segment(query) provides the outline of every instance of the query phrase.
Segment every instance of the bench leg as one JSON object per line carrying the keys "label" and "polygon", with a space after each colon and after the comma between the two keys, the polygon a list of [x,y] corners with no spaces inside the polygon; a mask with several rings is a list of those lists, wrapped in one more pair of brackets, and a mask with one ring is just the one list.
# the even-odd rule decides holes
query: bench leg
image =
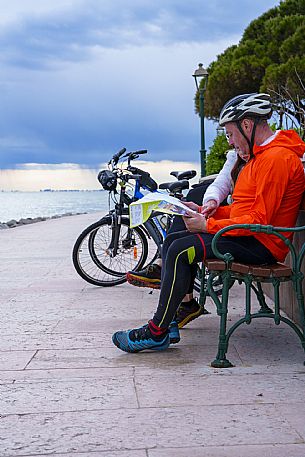
{"label": "bench leg", "polygon": [[220,317],[219,341],[218,348],[218,352],[215,360],[211,364],[212,367],[217,368],[228,368],[233,366],[226,357],[226,354],[228,346],[228,339],[226,333],[227,324],[228,304],[229,290],[231,282],[230,275],[225,273],[223,276],[223,288],[222,292],[221,303],[218,298],[218,303],[217,310]]}
{"label": "bench leg", "polygon": [[265,296],[260,282],[258,282],[256,283],[257,287],[256,288],[253,284],[252,286],[252,290],[253,289],[256,295],[260,305],[260,309],[258,312],[263,314],[264,313],[271,314],[273,313],[272,309],[268,306],[265,300]]}
{"label": "bench leg", "polygon": [[[298,279],[295,285],[296,295],[298,304],[298,308],[300,317],[301,325],[301,329],[302,337],[301,342],[304,352],[305,350],[305,312],[304,297],[302,285],[302,280]],[[305,362],[304,360],[304,364],[305,366]]]}

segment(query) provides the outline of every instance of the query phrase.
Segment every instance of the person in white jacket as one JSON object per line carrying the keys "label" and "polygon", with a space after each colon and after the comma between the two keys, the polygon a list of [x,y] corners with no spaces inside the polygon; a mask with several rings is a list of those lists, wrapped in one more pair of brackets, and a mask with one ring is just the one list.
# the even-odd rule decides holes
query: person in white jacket
{"label": "person in white jacket", "polygon": [[210,217],[216,210],[222,201],[226,199],[232,193],[233,189],[233,184],[231,176],[231,172],[236,162],[237,158],[237,153],[233,150],[229,150],[226,157],[226,161],[218,175],[215,179],[213,183],[208,186],[204,194],[202,204],[203,208],[202,211]]}

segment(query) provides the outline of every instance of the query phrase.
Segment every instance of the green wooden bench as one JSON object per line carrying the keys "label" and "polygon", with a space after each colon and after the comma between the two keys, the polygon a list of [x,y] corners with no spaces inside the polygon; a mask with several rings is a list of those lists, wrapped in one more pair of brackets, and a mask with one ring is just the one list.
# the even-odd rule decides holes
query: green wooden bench
{"label": "green wooden bench", "polygon": [[[230,337],[237,328],[243,323],[250,324],[252,319],[263,318],[273,319],[276,326],[283,322],[290,326],[298,336],[305,352],[305,316],[303,286],[303,275],[301,267],[305,252],[305,242],[298,253],[292,242],[283,236],[282,232],[298,232],[305,231],[305,226],[292,228],[285,228],[252,224],[239,224],[226,227],[218,232],[213,239],[212,248],[216,259],[206,261],[206,266],[209,271],[209,278],[202,278],[202,289],[200,301],[204,306],[206,296],[210,295],[216,305],[217,313],[220,318],[218,352],[216,357],[211,366],[217,368],[227,368],[233,366],[226,357]],[[288,247],[291,255],[291,267],[281,263],[265,266],[256,266],[235,262],[233,257],[230,253],[222,254],[217,250],[217,242],[220,236],[234,229],[246,229],[252,232],[258,232],[275,235],[284,241]],[[245,285],[245,314],[227,330],[228,302],[230,289],[235,280]],[[290,319],[281,315],[280,292],[280,284],[288,281],[292,282],[298,306],[301,321],[299,326]],[[274,290],[274,311],[267,306],[262,286],[264,282],[272,285]],[[251,291],[254,291],[260,305],[260,310],[252,313]],[[223,283],[222,294],[218,296],[214,289],[215,278],[220,277]]]}

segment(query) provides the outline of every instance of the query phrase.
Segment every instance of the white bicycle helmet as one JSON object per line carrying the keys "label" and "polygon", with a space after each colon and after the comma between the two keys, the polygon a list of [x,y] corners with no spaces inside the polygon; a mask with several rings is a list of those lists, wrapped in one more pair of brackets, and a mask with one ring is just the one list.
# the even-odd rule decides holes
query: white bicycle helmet
{"label": "white bicycle helmet", "polygon": [[270,95],[265,93],[253,93],[247,94],[239,95],[229,100],[224,106],[220,114],[219,124],[222,128],[227,122],[237,122],[248,116],[248,117],[263,118],[267,119],[271,116],[272,112],[272,108],[270,99]]}

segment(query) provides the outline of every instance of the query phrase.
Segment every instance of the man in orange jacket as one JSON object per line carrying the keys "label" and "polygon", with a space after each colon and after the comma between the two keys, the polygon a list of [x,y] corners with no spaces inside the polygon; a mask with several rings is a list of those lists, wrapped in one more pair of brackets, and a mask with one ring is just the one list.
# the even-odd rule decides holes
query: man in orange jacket
{"label": "man in orange jacket", "polygon": [[[200,212],[200,207],[193,203],[188,203],[189,207],[198,212],[183,218],[188,230],[168,235],[164,242],[162,256],[163,265],[160,297],[158,306],[155,314],[149,323],[138,329],[116,332],[112,338],[115,345],[125,352],[138,352],[146,349],[161,350],[166,349],[170,343],[168,328],[184,295],[191,289],[196,271],[196,263],[214,256],[211,246],[213,235],[220,229],[229,225],[251,223],[287,227],[294,226],[305,186],[304,170],[300,160],[305,151],[305,144],[294,131],[280,131],[273,133],[267,123],[272,111],[269,94],[247,94],[235,97],[224,106],[220,115],[220,126],[225,127],[229,143],[234,147],[238,154],[246,155],[247,163],[239,175],[234,189],[232,206],[218,208],[214,216],[207,219]],[[221,253],[230,252],[236,261],[255,264],[269,264],[284,260],[287,253],[287,248],[284,242],[276,237],[260,233],[253,233],[243,230],[235,230],[221,237],[217,246]]]}

